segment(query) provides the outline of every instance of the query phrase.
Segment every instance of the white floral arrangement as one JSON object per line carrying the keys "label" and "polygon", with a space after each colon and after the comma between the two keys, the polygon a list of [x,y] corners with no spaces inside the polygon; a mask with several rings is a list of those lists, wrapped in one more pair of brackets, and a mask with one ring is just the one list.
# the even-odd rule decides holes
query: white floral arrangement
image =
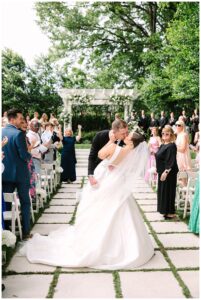
{"label": "white floral arrangement", "polygon": [[128,127],[129,131],[130,131],[136,132],[143,135],[145,134],[143,130],[138,126],[138,122],[136,121],[132,121],[128,122]]}
{"label": "white floral arrangement", "polygon": [[57,168],[56,166],[56,170],[58,173],[62,173],[63,172],[63,168],[59,166]]}
{"label": "white floral arrangement", "polygon": [[7,230],[2,230],[2,246],[13,247],[15,246],[16,241],[16,237],[11,231]]}

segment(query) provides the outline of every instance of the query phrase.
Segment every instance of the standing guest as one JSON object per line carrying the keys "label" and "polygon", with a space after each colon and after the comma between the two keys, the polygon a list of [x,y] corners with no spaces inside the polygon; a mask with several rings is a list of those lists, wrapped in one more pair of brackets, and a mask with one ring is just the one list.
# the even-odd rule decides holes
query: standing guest
{"label": "standing guest", "polygon": [[70,183],[76,180],[76,170],[75,166],[77,162],[76,160],[75,147],[75,142],[80,140],[81,138],[81,130],[82,126],[78,124],[78,135],[74,138],[72,130],[69,128],[66,129],[65,132],[63,139],[62,138],[63,147],[61,155],[61,167],[63,168],[63,172],[61,174],[61,181]]}
{"label": "standing guest", "polygon": [[199,234],[200,216],[200,212],[199,214],[200,208],[200,203],[199,190],[200,186],[199,181],[199,177],[198,177],[196,182],[194,198],[193,199],[191,212],[190,217],[189,224],[188,226],[190,231],[196,234]]}
{"label": "standing guest", "polygon": [[179,170],[180,171],[186,171],[191,169],[191,160],[189,146],[189,138],[187,133],[185,130],[185,126],[184,122],[178,120],[175,125],[176,125],[176,129],[177,137],[176,141],[177,149],[177,162]]}
{"label": "standing guest", "polygon": [[115,113],[115,120],[120,120],[121,118],[119,113]]}
{"label": "standing guest", "polygon": [[54,129],[53,124],[52,124],[48,122],[45,126],[45,130],[42,135],[41,138],[43,144],[49,144],[48,149],[46,153],[44,153],[43,161],[46,163],[53,163],[55,156],[56,146],[58,142],[62,139],[61,127],[60,126],[60,131],[57,133],[52,130]]}
{"label": "standing guest", "polygon": [[3,114],[2,121],[2,127],[5,127],[8,123],[7,111],[6,110]]}
{"label": "standing guest", "polygon": [[31,119],[29,114],[27,112],[26,116],[27,128],[29,131],[30,127],[29,129]]}
{"label": "standing guest", "polygon": [[[174,114],[172,111],[170,114],[170,117],[168,121],[168,123],[172,128],[175,124],[176,122],[175,116],[174,118]],[[173,130],[174,130],[174,129],[173,128]]]}
{"label": "standing guest", "polygon": [[162,130],[165,126],[166,124],[167,126],[168,121],[166,115],[165,117],[165,112],[163,111],[161,111],[161,116],[159,120],[159,131],[163,131]]}
{"label": "standing guest", "polygon": [[38,112],[34,112],[34,119],[33,117],[31,121],[34,120],[39,121],[37,122],[41,122],[39,120],[39,113]]}
{"label": "standing guest", "polygon": [[154,113],[152,112],[150,116],[150,124],[149,125],[150,131],[152,127],[158,127],[159,126],[159,122],[155,117]]}
{"label": "standing guest", "polygon": [[[30,187],[29,191],[32,198],[32,199],[36,199],[36,174],[34,165],[32,156],[28,162],[28,167],[30,175]],[[23,120],[22,124],[21,125],[21,129],[24,134],[25,134],[25,140],[26,138],[27,147],[30,154],[33,148],[33,146],[29,141],[28,137],[26,136],[28,125],[26,120]]]}
{"label": "standing guest", "polygon": [[[161,144],[161,139],[158,132],[158,128],[156,127],[152,127],[151,130],[151,135],[150,139],[148,143],[149,150],[150,152],[150,156],[148,161],[147,170],[145,176],[145,181],[149,181],[150,174],[150,170],[151,168],[155,168],[156,166],[155,154],[156,154]],[[156,181],[156,177],[155,175],[155,179]]]}
{"label": "standing guest", "polygon": [[48,121],[48,115],[45,113],[43,113],[40,120],[41,125],[43,123],[47,123]]}
{"label": "standing guest", "polygon": [[185,110],[182,110],[182,113],[180,117],[182,117],[182,120],[185,124],[186,126],[188,121],[188,116],[187,118]]}
{"label": "standing guest", "polygon": [[174,142],[175,140],[175,136],[173,130],[170,125],[166,125],[162,131],[162,144],[158,151],[155,155],[156,159],[156,165],[158,176],[158,180],[157,203],[157,211],[162,214],[163,214],[165,219],[171,219],[176,217],[175,212],[175,201],[176,191],[177,177],[178,169],[177,162],[176,158],[177,148]]}
{"label": "standing guest", "polygon": [[127,123],[134,121],[136,121],[136,115],[135,111],[132,111],[130,115],[127,120]]}
{"label": "standing guest", "polygon": [[30,129],[27,134],[29,141],[33,146],[31,153],[35,169],[35,171],[37,174],[41,174],[41,164],[42,154],[47,151],[50,144],[50,143],[41,144],[41,139],[39,133],[40,125],[39,121],[35,120],[31,120],[30,125]]}
{"label": "standing guest", "polygon": [[142,110],[141,113],[141,118],[140,116],[138,124],[141,129],[142,127],[142,130],[146,133],[149,126],[148,125],[148,120],[145,114],[144,110]]}
{"label": "standing guest", "polygon": [[199,129],[198,128],[199,120],[199,116],[197,112],[197,109],[195,109],[193,114],[191,118],[190,118],[191,134],[191,144],[195,145],[194,144],[194,140],[195,134]]}
{"label": "standing guest", "polygon": [[21,111],[17,109],[10,109],[8,112],[8,119],[9,123],[6,127],[2,129],[2,137],[8,136],[8,143],[4,146],[4,150],[5,156],[3,162],[5,169],[2,175],[2,188],[3,192],[8,193],[13,193],[16,188],[18,193],[21,205],[22,220],[22,224],[23,238],[28,238],[30,230],[30,202],[29,195],[30,179],[28,167],[27,162],[30,160],[31,156],[27,148],[25,137],[22,131],[19,130],[23,121],[23,116]]}

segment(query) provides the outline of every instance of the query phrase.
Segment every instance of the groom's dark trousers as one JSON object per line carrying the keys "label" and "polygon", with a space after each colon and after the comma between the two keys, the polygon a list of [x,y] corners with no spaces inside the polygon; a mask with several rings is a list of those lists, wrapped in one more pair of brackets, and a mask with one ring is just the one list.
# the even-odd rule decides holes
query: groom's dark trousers
{"label": "groom's dark trousers", "polygon": [[5,193],[13,193],[16,187],[19,197],[21,206],[22,220],[22,226],[23,234],[26,235],[30,232],[30,200],[29,196],[30,180],[30,176],[28,168],[28,161],[30,160],[31,156],[27,150],[27,147],[24,133],[9,123],[5,128],[2,129],[2,138],[7,135],[8,139],[8,143],[3,147],[4,156],[3,163],[5,168],[2,177],[2,191]]}

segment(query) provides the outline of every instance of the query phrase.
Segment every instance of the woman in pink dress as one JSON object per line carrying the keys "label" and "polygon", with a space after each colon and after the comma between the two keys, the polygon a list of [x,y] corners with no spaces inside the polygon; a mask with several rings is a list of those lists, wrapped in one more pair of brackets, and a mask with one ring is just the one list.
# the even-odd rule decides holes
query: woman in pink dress
{"label": "woman in pink dress", "polygon": [[[151,133],[152,135],[149,140],[148,145],[150,153],[150,156],[148,161],[147,170],[145,176],[145,181],[149,182],[151,174],[154,170],[156,167],[155,153],[157,152],[161,144],[161,140],[158,132],[158,128],[156,127],[152,127],[151,129]],[[157,176],[156,169],[155,171],[154,180],[156,181]]]}
{"label": "woman in pink dress", "polygon": [[[176,125],[176,131],[177,137],[176,141],[177,149],[177,161],[178,167],[180,172],[191,170],[191,160],[189,146],[189,139],[188,134],[185,129],[185,124],[183,121],[179,120],[178,120],[175,125]],[[187,184],[186,179],[183,179],[182,181],[183,185],[186,185]]]}

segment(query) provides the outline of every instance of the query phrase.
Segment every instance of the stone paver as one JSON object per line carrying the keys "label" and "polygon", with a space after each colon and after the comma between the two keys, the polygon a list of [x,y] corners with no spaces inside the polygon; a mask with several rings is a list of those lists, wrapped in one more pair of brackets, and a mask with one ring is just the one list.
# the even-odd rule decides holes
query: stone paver
{"label": "stone paver", "polygon": [[137,199],[136,201],[140,206],[143,205],[141,206],[146,205],[156,205],[157,203],[157,201],[155,200],[148,199],[144,200],[140,199]]}
{"label": "stone paver", "polygon": [[122,289],[123,297],[126,298],[148,298],[146,299],[155,298],[184,298],[184,295],[182,294],[182,290],[174,276],[171,271],[157,271],[155,272],[120,272],[121,285]]}
{"label": "stone paver", "polygon": [[53,199],[52,201],[51,199],[51,203],[50,201],[51,206],[56,205],[63,206],[61,205],[67,206],[65,205],[73,206],[71,205],[76,205],[77,202],[76,198],[75,200],[73,199],[68,200],[70,199]]}
{"label": "stone paver", "polygon": [[156,212],[154,213],[145,213],[145,215],[148,221],[160,221],[164,220],[164,218],[160,213]]}
{"label": "stone paver", "polygon": [[141,209],[145,212],[156,212],[157,208],[157,206],[155,205],[145,205],[141,206]]}
{"label": "stone paver", "polygon": [[6,287],[2,294],[3,299],[4,298],[44,298],[48,295],[49,286],[52,280],[53,276],[54,275],[44,275],[38,274],[40,275],[17,275],[7,276],[3,281]]}
{"label": "stone paver", "polygon": [[145,193],[134,193],[134,198],[137,199],[144,199],[142,200],[148,199],[152,199],[156,200],[157,198],[156,194],[154,193],[147,193],[143,192]]}
{"label": "stone paver", "polygon": [[199,267],[199,250],[168,250],[167,252],[171,260],[176,267],[177,268],[194,268]]}
{"label": "stone paver", "polygon": [[58,193],[51,199],[66,199],[66,200],[70,199],[75,198],[76,194],[76,191],[72,192],[74,193],[67,193],[69,194],[65,193]]}
{"label": "stone paver", "polygon": [[165,269],[170,268],[168,264],[164,258],[164,257],[161,253],[160,251],[155,251],[155,253],[153,257],[145,264],[137,268],[134,269],[138,269]]}
{"label": "stone paver", "polygon": [[69,226],[71,225],[65,224],[35,224],[31,231],[31,233],[38,233],[42,235],[47,235],[51,232],[57,230],[57,229]]}
{"label": "stone paver", "polygon": [[180,271],[178,272],[181,277],[186,284],[189,289],[191,294],[193,298],[198,298],[198,300],[200,295],[199,290],[199,275],[199,271]]}
{"label": "stone paver", "polygon": [[158,235],[158,238],[166,248],[170,247],[171,248],[190,247],[199,247],[199,238],[196,236],[190,233],[186,233],[182,234],[162,234]]}
{"label": "stone paver", "polygon": [[72,214],[44,214],[38,219],[37,223],[42,223],[46,224],[53,223],[67,223],[71,220],[72,216]]}
{"label": "stone paver", "polygon": [[159,249],[159,247],[156,242],[153,236],[150,234],[150,236],[154,249]]}
{"label": "stone paver", "polygon": [[145,187],[143,188],[139,187],[135,187],[133,190],[133,193],[154,193],[154,191],[149,187]]}
{"label": "stone paver", "polygon": [[88,273],[86,274],[63,274],[59,276],[58,283],[55,290],[54,298],[115,298],[115,294],[113,284],[113,278],[111,274],[106,274],[102,273],[98,274],[92,274]]}
{"label": "stone paver", "polygon": [[161,232],[189,232],[188,228],[186,224],[182,222],[174,222],[170,221],[172,222],[151,222],[151,226],[153,227],[154,231],[158,233]]}
{"label": "stone paver", "polygon": [[45,209],[44,213],[73,213],[75,209],[75,206],[51,206],[50,204],[50,207],[46,209]]}
{"label": "stone paver", "polygon": [[53,273],[55,271],[56,267],[41,264],[37,264],[29,263],[29,262],[26,257],[21,256],[17,256],[20,255],[18,252],[17,253],[12,259],[7,269],[7,271],[13,271],[17,273],[30,272],[36,273],[39,272],[51,272]]}

